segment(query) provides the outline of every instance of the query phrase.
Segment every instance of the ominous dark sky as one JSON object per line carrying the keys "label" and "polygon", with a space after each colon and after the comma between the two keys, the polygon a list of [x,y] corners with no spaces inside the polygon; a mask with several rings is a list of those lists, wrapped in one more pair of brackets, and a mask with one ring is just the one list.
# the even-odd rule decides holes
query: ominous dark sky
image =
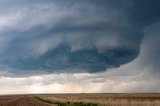
{"label": "ominous dark sky", "polygon": [[111,93],[136,92],[160,92],[160,42],[160,0],[0,0],[0,94],[13,94],[36,93],[80,93],[84,92],[91,93],[100,93],[107,92]]}
{"label": "ominous dark sky", "polygon": [[[26,74],[37,73],[41,71],[60,73],[62,70],[66,73],[71,72],[77,73],[84,72],[88,72],[92,73],[96,72],[105,71],[112,68],[117,68],[134,60],[140,55],[140,49],[143,41],[146,35],[144,32],[144,28],[160,20],[160,0],[26,0],[28,1],[22,0],[2,0],[0,3],[0,66],[2,70],[6,70],[15,74]],[[150,58],[151,63],[150,64],[159,63],[159,55],[156,56],[153,54],[145,58]],[[154,51],[155,54],[159,54],[159,49]],[[150,40],[150,34],[148,37],[149,42],[155,42]],[[148,46],[149,50],[155,48]],[[150,29],[145,29],[145,32],[150,31]],[[158,42],[155,46],[159,47]]]}

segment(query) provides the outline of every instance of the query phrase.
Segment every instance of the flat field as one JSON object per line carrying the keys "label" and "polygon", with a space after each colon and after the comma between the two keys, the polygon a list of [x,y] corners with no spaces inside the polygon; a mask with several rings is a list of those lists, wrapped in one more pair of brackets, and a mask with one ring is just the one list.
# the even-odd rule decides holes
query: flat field
{"label": "flat field", "polygon": [[0,106],[160,106],[160,93],[132,93],[134,94],[128,93],[119,94],[109,93],[111,94],[104,93],[100,94],[96,93],[95,94],[87,93],[83,93],[81,94],[41,94],[23,95],[12,95],[0,96]]}
{"label": "flat field", "polygon": [[50,101],[66,103],[71,104],[83,102],[81,103],[88,103],[97,104],[97,106],[160,106],[160,93],[119,93],[121,94],[113,93],[108,93],[110,94],[105,93],[99,94],[101,93],[96,94],[98,93],[93,94],[89,93],[84,93],[80,94],[59,94],[37,95],[39,97],[45,100],[49,100]]}
{"label": "flat field", "polygon": [[58,105],[44,103],[41,101],[37,100],[31,96],[25,95],[13,95],[9,96],[10,95],[6,96],[0,96],[0,106],[56,106]]}

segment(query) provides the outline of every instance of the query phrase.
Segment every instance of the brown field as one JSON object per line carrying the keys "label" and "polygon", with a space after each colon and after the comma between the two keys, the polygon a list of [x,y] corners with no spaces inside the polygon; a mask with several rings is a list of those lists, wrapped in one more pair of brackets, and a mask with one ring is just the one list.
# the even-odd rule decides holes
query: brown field
{"label": "brown field", "polygon": [[20,96],[16,95],[18,96],[0,96],[0,106],[57,106],[55,105],[47,104],[39,101],[30,96]]}
{"label": "brown field", "polygon": [[126,94],[87,94],[84,93],[80,94],[60,94],[44,95],[39,95],[37,96],[48,100],[50,100],[64,102],[69,102],[73,103],[78,102],[92,103],[96,103],[103,106],[160,106],[160,94],[158,93],[144,93],[142,94],[138,93],[130,94],[124,93]]}
{"label": "brown field", "polygon": [[[4,96],[0,96],[0,106],[57,106],[57,105],[45,103],[35,98],[35,96],[47,100],[55,102],[64,103],[70,102],[72,104],[68,105],[68,104],[62,106],[75,106],[74,105],[74,103],[78,103],[81,102],[85,103],[89,103],[98,104],[95,106],[160,106],[160,94],[158,93],[151,93],[139,94],[141,93],[133,94],[91,94],[83,93],[81,94],[50,94],[32,95],[20,95]],[[82,105],[85,106],[93,106],[91,105]],[[63,105],[59,105],[61,106]],[[80,106],[79,104],[78,106]]]}

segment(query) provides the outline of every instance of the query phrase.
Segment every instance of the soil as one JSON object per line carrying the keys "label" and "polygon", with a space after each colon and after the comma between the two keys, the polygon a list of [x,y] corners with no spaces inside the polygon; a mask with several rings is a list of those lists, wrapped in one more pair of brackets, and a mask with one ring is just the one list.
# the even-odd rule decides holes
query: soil
{"label": "soil", "polygon": [[37,100],[34,98],[30,96],[0,96],[0,106],[56,106],[58,105],[53,105],[45,103],[42,102]]}

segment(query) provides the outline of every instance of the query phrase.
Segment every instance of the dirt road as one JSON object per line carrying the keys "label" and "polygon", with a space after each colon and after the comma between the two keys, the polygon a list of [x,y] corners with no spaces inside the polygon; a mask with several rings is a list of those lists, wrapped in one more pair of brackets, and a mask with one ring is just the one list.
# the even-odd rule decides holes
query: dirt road
{"label": "dirt road", "polygon": [[28,96],[4,96],[0,97],[0,106],[57,106],[55,105],[54,105],[43,103],[37,100],[32,97]]}

